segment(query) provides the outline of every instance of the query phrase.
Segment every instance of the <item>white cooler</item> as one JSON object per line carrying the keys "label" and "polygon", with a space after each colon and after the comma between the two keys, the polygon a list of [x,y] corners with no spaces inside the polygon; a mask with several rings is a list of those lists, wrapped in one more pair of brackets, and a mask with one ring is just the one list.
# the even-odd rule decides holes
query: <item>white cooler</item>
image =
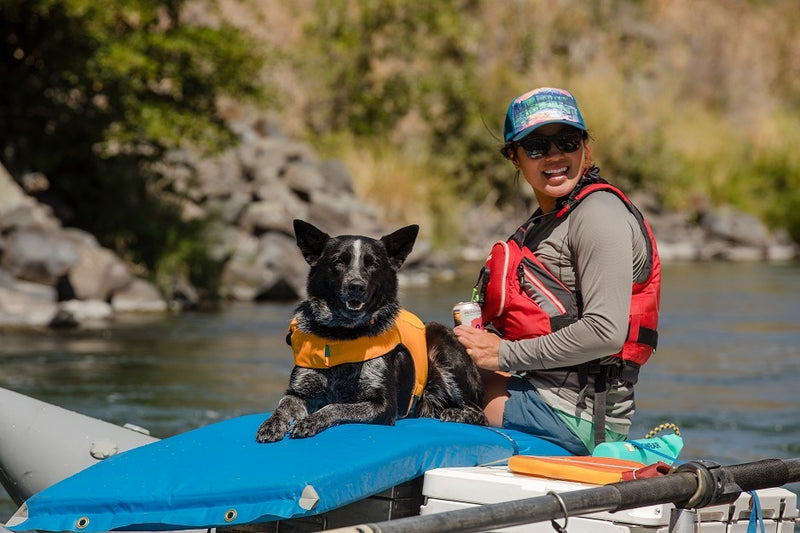
{"label": "white cooler", "polygon": [[[504,466],[435,469],[425,473],[423,488],[424,503],[420,514],[430,514],[481,505],[542,496],[551,491],[558,493],[596,487],[596,485],[554,480],[512,473]],[[604,512],[569,517],[567,527],[569,533],[667,533],[673,504],[660,504],[651,506],[616,512]],[[694,530],[706,533],[746,533],[750,516],[751,495],[744,493],[732,504],[707,507],[698,510],[700,525]],[[781,488],[771,488],[758,491],[766,533],[792,533],[798,515],[796,494]],[[549,521],[505,528],[496,531],[520,533],[553,533],[554,529]],[[562,516],[555,521],[563,526],[564,520]]]}

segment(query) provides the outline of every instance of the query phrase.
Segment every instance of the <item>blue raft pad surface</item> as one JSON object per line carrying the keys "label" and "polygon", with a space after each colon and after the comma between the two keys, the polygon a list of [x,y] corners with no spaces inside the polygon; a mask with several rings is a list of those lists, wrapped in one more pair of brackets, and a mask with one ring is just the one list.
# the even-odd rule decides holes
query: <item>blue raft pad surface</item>
{"label": "blue raft pad surface", "polygon": [[256,431],[268,414],[254,414],[219,422],[110,457],[32,496],[26,503],[29,517],[9,530],[73,531],[86,533],[116,530],[163,530],[204,528],[271,521],[320,514],[360,500],[420,476],[432,468],[472,466],[503,462],[513,455],[563,456],[571,454],[555,444],[518,431],[484,427],[426,419],[404,419],[391,426],[352,424],[338,425],[308,439],[286,439],[266,445],[255,442]]}

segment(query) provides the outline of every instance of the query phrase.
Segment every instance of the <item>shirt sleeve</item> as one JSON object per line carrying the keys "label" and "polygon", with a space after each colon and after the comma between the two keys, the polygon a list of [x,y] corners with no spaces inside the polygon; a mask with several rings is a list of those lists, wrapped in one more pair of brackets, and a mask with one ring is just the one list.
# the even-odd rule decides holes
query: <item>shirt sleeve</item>
{"label": "shirt sleeve", "polygon": [[514,371],[548,369],[575,365],[619,352],[627,336],[633,276],[633,217],[619,198],[609,193],[594,193],[581,202],[568,217],[567,248],[571,251],[576,275],[576,283],[583,298],[583,315],[578,321],[555,332],[533,339],[501,342],[499,354],[500,370]]}

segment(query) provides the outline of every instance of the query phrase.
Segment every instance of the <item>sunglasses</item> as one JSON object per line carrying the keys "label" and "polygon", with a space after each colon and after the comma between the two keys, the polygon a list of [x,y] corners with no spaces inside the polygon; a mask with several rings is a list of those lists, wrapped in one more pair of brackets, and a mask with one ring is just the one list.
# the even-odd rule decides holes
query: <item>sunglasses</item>
{"label": "sunglasses", "polygon": [[576,129],[567,131],[563,131],[556,134],[547,136],[543,135],[531,135],[522,140],[518,143],[524,150],[529,158],[534,159],[543,157],[548,153],[551,143],[560,151],[564,153],[570,153],[579,149],[582,145],[584,138],[584,132]]}

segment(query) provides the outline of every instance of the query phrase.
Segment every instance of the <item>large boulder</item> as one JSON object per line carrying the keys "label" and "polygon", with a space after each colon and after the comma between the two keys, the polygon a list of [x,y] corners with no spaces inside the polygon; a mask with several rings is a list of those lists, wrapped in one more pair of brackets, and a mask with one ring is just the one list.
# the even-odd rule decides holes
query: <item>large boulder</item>
{"label": "large boulder", "polygon": [[5,239],[4,246],[4,252],[0,261],[0,267],[18,279],[45,284],[55,285],[59,279],[65,276],[78,259],[78,251],[74,244],[64,239],[59,231],[45,231],[40,229],[20,228],[9,233]]}
{"label": "large boulder", "polygon": [[125,263],[110,250],[97,246],[93,247],[85,246],[80,249],[78,257],[69,272],[68,279],[77,299],[109,301],[114,294],[130,285],[135,278]]}

